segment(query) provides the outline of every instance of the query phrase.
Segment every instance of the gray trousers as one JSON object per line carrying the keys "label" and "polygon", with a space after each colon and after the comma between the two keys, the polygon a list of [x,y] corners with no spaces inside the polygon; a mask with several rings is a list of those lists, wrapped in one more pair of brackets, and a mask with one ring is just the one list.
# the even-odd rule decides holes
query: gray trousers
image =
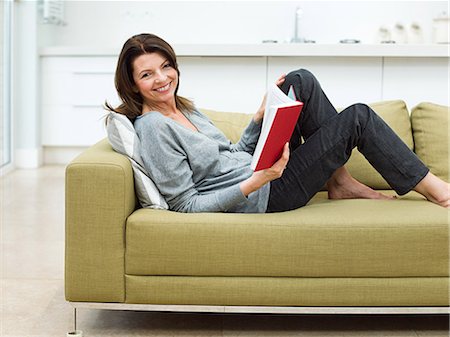
{"label": "gray trousers", "polygon": [[[338,113],[328,99],[314,75],[305,69],[290,72],[281,88],[286,94],[292,84],[297,98],[305,104],[290,142],[290,158],[286,169],[281,177],[271,182],[271,187],[267,212],[274,212],[290,210],[304,206],[316,193],[320,191],[335,171],[346,163],[350,157],[352,150],[356,147],[399,195],[405,194],[413,189],[425,176],[429,170],[383,120],[367,105],[359,103],[353,105]],[[301,136],[305,141],[301,143]]]}

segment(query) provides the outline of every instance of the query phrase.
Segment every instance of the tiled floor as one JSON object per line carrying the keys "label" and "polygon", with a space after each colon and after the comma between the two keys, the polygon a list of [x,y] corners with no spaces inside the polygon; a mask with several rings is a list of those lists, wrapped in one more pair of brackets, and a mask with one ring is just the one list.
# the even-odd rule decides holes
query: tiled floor
{"label": "tiled floor", "polygon": [[[42,167],[37,170],[17,170],[0,179],[1,197],[1,285],[0,289],[1,307],[0,337],[62,337],[73,328],[73,309],[64,300],[63,274],[64,258],[64,167]],[[87,337],[120,336],[234,336],[363,336],[406,336],[410,337],[427,336],[444,337],[449,336],[449,316],[334,316],[294,315],[182,314],[78,309],[78,326]]]}

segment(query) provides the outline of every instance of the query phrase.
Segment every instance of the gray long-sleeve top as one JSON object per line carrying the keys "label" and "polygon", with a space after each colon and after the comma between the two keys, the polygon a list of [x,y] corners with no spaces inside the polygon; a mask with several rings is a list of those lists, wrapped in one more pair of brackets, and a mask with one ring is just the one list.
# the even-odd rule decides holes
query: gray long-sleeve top
{"label": "gray long-sleeve top", "polygon": [[145,168],[172,210],[182,212],[225,212],[248,213],[261,213],[266,211],[269,196],[270,184],[266,184],[258,190],[245,197],[239,187],[239,183],[251,176],[253,172],[250,166],[253,154],[261,129],[261,125],[251,121],[245,130],[238,143],[232,144],[218,128],[204,115],[195,110],[192,114],[184,114],[199,132],[193,131],[158,112],[148,112],[136,119],[134,125],[141,144],[140,152]]}

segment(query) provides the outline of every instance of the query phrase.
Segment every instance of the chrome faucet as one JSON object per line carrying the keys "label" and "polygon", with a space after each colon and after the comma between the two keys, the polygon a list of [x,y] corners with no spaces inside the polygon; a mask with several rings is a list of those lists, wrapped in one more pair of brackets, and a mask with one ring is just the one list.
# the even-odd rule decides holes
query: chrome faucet
{"label": "chrome faucet", "polygon": [[295,21],[294,36],[291,40],[292,43],[304,43],[305,41],[305,39],[303,37],[299,36],[299,31],[298,33],[300,20],[303,15],[303,10],[301,7],[297,7],[295,13]]}

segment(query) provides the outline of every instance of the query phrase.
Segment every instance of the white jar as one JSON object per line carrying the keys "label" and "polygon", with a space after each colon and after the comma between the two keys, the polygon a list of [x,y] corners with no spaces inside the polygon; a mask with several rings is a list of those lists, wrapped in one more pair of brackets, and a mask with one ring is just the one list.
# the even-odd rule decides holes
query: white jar
{"label": "white jar", "polygon": [[412,44],[420,44],[424,43],[424,38],[423,31],[419,23],[417,22],[412,22],[411,27],[410,25],[409,40],[408,42]]}
{"label": "white jar", "polygon": [[434,43],[445,44],[449,44],[450,42],[449,29],[450,31],[450,19],[449,15],[444,17],[440,17],[433,19],[433,41]]}
{"label": "white jar", "polygon": [[408,43],[408,39],[407,32],[404,25],[401,23],[399,22],[395,24],[392,35],[392,41],[393,39],[396,43],[403,44]]}

